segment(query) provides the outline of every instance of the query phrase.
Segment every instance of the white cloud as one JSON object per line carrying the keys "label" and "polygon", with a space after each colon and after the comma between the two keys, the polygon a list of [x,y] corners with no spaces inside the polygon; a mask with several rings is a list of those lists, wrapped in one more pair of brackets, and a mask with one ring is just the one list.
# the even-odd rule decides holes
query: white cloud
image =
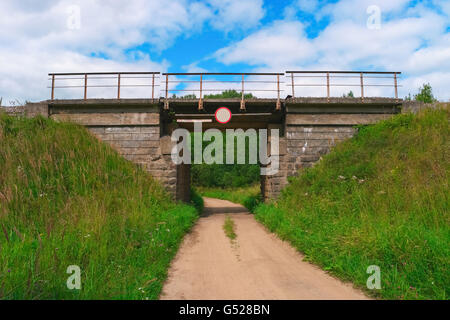
{"label": "white cloud", "polygon": [[263,0],[209,0],[209,2],[216,14],[214,18],[210,23],[215,28],[229,32],[234,29],[248,29],[257,26],[264,15],[263,4]]}
{"label": "white cloud", "polygon": [[317,9],[319,4],[318,1],[319,0],[297,0],[297,5],[300,10],[308,13],[312,13]]}
{"label": "white cloud", "polygon": [[246,29],[257,25],[264,14],[261,0],[220,1],[174,0],[169,1],[149,0],[126,0],[116,1],[94,0],[48,0],[38,1],[24,0],[20,1],[2,0],[0,6],[0,96],[6,101],[12,99],[44,99],[48,97],[46,87],[47,72],[77,72],[130,70],[151,71],[166,71],[169,62],[155,63],[149,55],[136,50],[132,52],[133,59],[123,53],[127,50],[147,42],[156,50],[163,50],[171,46],[179,36],[187,37],[196,32],[200,32],[208,20],[213,27],[227,32],[233,29]]}
{"label": "white cloud", "polygon": [[[6,106],[9,100],[18,99],[22,101],[27,100],[35,101],[50,98],[50,89],[46,88],[51,83],[47,79],[47,73],[51,70],[70,72],[76,72],[88,70],[92,72],[99,71],[144,71],[163,70],[167,68],[167,62],[160,65],[150,61],[148,57],[142,59],[136,62],[118,62],[96,58],[89,57],[76,53],[62,50],[60,51],[48,52],[32,55],[24,53],[17,54],[13,52],[2,52],[0,63],[0,86],[3,97],[3,102]],[[56,89],[56,97],[61,98],[66,97],[79,98],[83,97],[82,89],[78,88],[72,89]],[[99,91],[98,89],[89,89],[89,96],[94,97]],[[115,97],[115,89],[109,89],[107,93],[111,97]],[[78,82],[74,81],[70,84],[80,85],[81,81]],[[8,63],[8,61],[20,61],[20,63]],[[64,85],[60,81],[56,85]],[[149,97],[149,93],[146,93],[144,97]],[[126,91],[121,95],[125,97]],[[57,55],[58,59],[53,58]]]}
{"label": "white cloud", "polygon": [[[265,12],[262,0],[176,0],[164,2],[155,0],[106,1],[102,0],[63,0],[21,1],[5,0],[0,2],[0,95],[6,100],[15,98],[36,100],[49,98],[46,88],[47,72],[106,71],[128,70],[151,71],[165,71],[171,62],[165,61],[156,64],[150,54],[135,50],[126,56],[123,51],[148,42],[157,50],[168,48],[181,36],[188,37],[207,26],[227,33],[237,30],[244,32],[260,27],[241,40],[219,50],[212,57],[226,64],[245,63],[254,67],[254,71],[283,71],[289,69],[362,69],[397,70],[406,73],[400,96],[414,91],[424,82],[430,82],[439,98],[449,99],[448,82],[450,71],[450,34],[447,30],[450,24],[450,6],[448,1],[432,1],[439,10],[433,10],[421,3],[411,6],[407,0],[342,0],[334,4],[323,5],[317,0],[299,0],[285,8],[285,18],[260,28]],[[331,23],[314,39],[308,38],[305,29],[305,22],[295,20],[295,13],[300,10],[314,14],[317,20],[327,15]],[[368,15],[366,10],[369,5],[380,6],[382,18],[380,30],[369,30],[366,25]],[[80,29],[67,28],[72,14],[67,10],[75,5],[80,7]],[[187,71],[203,71],[201,61],[186,65]]]}
{"label": "white cloud", "polygon": [[[420,82],[430,82],[437,96],[446,100],[450,98],[447,83],[442,80],[450,78],[450,35],[446,30],[449,24],[448,17],[420,4],[408,9],[406,0],[394,1],[387,0],[377,1],[343,0],[335,4],[328,5],[316,11],[317,17],[330,16],[331,22],[314,40],[307,37],[301,22],[292,20],[292,16],[282,21],[278,21],[257,31],[242,40],[217,51],[215,56],[221,63],[229,64],[242,62],[257,66],[256,70],[287,70],[291,69],[316,70],[349,70],[374,69],[382,71],[403,71],[405,78],[399,91],[400,97],[411,91],[415,92]],[[367,6],[376,4],[381,8],[382,16],[381,28],[377,30],[368,29],[366,24],[367,16]],[[376,94],[392,94],[392,89],[379,90],[375,88],[371,90]]]}
{"label": "white cloud", "polygon": [[[95,48],[113,45],[123,47],[146,41],[164,48],[185,30],[190,28],[199,23],[201,19],[205,19],[206,14],[192,15],[190,11],[194,7],[197,11],[199,6],[196,2],[189,4],[182,0],[167,2],[135,0],[107,2],[100,0],[75,2],[67,0],[61,0],[47,6],[45,10],[35,10],[21,11],[12,1],[2,2],[0,9],[0,37],[4,46],[38,43],[41,47],[55,46],[73,50],[90,51]],[[80,6],[80,30],[71,30],[67,25],[72,16],[68,9],[74,6]],[[38,2],[33,6],[38,8]]]}
{"label": "white cloud", "polygon": [[[0,6],[0,96],[4,97],[4,102],[15,98],[32,100],[47,99],[50,93],[47,88],[47,72],[137,71],[164,71],[168,66],[168,62],[154,63],[148,54],[137,53],[135,61],[126,58],[123,53],[126,48],[148,42],[160,49],[167,47],[183,32],[198,27],[208,15],[208,11],[199,2],[189,3],[182,0],[167,2],[137,0],[106,2],[101,0],[89,1],[1,1]],[[74,13],[73,6],[78,6],[80,11],[79,28],[70,28],[78,17]],[[99,53],[109,56],[109,59],[92,57],[90,53]],[[190,10],[195,10],[198,14],[193,16]]]}
{"label": "white cloud", "polygon": [[282,69],[289,65],[291,65],[300,60],[308,60],[311,55],[315,53],[312,45],[306,38],[303,24],[297,21],[288,22],[278,21],[271,26],[260,30],[254,33],[243,40],[220,50],[215,55],[218,60],[226,64],[242,62],[252,65],[266,65],[276,70]]}

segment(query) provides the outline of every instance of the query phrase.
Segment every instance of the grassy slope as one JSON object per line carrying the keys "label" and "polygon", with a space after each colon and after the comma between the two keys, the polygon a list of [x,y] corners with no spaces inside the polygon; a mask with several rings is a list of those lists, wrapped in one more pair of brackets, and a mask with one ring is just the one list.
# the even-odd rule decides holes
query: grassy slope
{"label": "grassy slope", "polygon": [[[196,219],[198,212],[191,206],[174,204],[155,181],[143,171],[123,159],[109,147],[99,142],[83,128],[72,124],[56,123],[48,119],[38,118],[32,120],[12,118],[0,115],[0,299],[154,299],[158,298],[170,262],[177,250],[180,240]],[[66,270],[69,265],[79,265],[82,272],[82,289],[70,291],[66,286],[67,275]]]}
{"label": "grassy slope", "polygon": [[256,217],[271,230],[303,252],[309,260],[345,280],[350,280],[360,287],[365,289],[368,276],[366,270],[369,265],[380,265],[382,289],[371,293],[380,297],[394,299],[448,299],[450,283],[450,244],[449,191],[450,151],[449,108],[442,110],[429,110],[417,116],[405,114],[369,127],[361,128],[357,136],[339,145],[317,165],[291,181],[278,202],[259,206],[256,210]]}

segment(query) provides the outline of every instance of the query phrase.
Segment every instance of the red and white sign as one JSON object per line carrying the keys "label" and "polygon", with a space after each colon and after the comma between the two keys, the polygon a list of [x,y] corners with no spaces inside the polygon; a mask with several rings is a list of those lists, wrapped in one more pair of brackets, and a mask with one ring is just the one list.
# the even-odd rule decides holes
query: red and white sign
{"label": "red and white sign", "polygon": [[221,107],[217,109],[215,113],[215,118],[217,122],[224,124],[228,123],[231,119],[232,115],[231,111],[227,108],[225,107]]}

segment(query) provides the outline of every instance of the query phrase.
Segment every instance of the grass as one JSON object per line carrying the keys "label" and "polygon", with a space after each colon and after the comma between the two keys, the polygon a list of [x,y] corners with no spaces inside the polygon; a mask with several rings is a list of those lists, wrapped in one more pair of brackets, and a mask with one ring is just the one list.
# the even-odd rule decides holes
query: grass
{"label": "grass", "polygon": [[241,204],[251,211],[261,202],[261,192],[259,183],[254,185],[247,186],[236,188],[220,188],[202,187],[196,186],[195,188],[200,195],[202,196],[227,200],[232,202]]}
{"label": "grass", "polygon": [[191,188],[191,202],[200,214],[201,212],[202,214],[204,207],[204,202],[202,197],[197,191],[195,188]]}
{"label": "grass", "polygon": [[[93,137],[85,128],[71,124],[59,123],[39,117],[34,119],[13,118],[0,114],[0,299],[157,299],[167,274],[167,270],[183,236],[190,228],[199,215],[193,206],[174,203],[158,183],[145,172],[122,158],[113,150]],[[68,290],[65,284],[69,276],[66,272],[68,265],[78,265],[81,269],[82,290]],[[197,207],[201,207],[202,202],[197,200]]]}
{"label": "grass", "polygon": [[231,217],[227,215],[225,218],[225,221],[223,227],[224,231],[226,235],[231,241],[235,240],[237,236],[234,229],[235,225],[234,222]]}
{"label": "grass", "polygon": [[[255,209],[256,218],[274,232],[305,254],[306,258],[344,280],[350,281],[373,296],[388,299],[448,299],[450,284],[450,240],[449,191],[450,151],[449,108],[426,110],[418,115],[403,114],[371,126],[361,127],[355,137],[338,145],[314,167],[304,171],[298,177],[293,178],[276,203],[261,205]],[[381,270],[381,290],[369,290],[365,287],[368,275],[366,271],[369,265],[378,265]]]}

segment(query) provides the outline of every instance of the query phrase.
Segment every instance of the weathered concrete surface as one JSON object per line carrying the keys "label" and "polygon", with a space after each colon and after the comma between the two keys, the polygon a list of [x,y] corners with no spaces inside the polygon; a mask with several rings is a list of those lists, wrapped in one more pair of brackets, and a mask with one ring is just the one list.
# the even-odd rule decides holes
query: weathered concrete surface
{"label": "weathered concrete surface", "polygon": [[[368,299],[363,293],[329,275],[317,267],[303,260],[303,256],[298,251],[269,232],[242,206],[223,200],[205,198],[205,215],[201,217],[191,232],[185,238],[169,270],[169,276],[162,290],[161,299],[191,299],[198,300],[231,299],[235,300],[248,299],[262,300],[279,299]],[[232,242],[224,235],[223,226],[226,215],[230,215],[235,224],[236,241]]]}
{"label": "weathered concrete surface", "polygon": [[25,116],[31,118],[40,115],[44,117],[48,117],[49,115],[49,110],[47,101],[41,101],[43,102],[31,103],[26,103],[25,105],[21,106],[12,106],[6,107],[4,106],[0,107],[0,111],[2,111],[10,115],[15,116]]}
{"label": "weathered concrete surface", "polygon": [[25,106],[1,106],[0,108],[0,112],[3,112],[9,115],[14,116],[24,116],[25,114]]}
{"label": "weathered concrete surface", "polygon": [[130,125],[159,125],[159,114],[153,113],[131,113],[127,112],[125,113],[69,113],[65,114],[63,113],[53,114],[52,118],[59,121],[72,122],[87,126],[107,126]]}
{"label": "weathered concrete surface", "polygon": [[49,109],[47,101],[40,101],[42,102],[34,103],[27,103],[25,106],[25,115],[28,117],[34,117],[38,115],[40,115],[44,117],[48,117],[49,115]]}
{"label": "weathered concrete surface", "polygon": [[410,113],[408,112],[415,113],[422,111],[420,110],[429,109],[433,109],[442,107],[447,106],[447,108],[450,104],[450,103],[437,102],[431,103],[426,103],[415,101],[404,101],[402,105],[401,112],[404,113]]}
{"label": "weathered concrete surface", "polygon": [[364,104],[371,105],[381,105],[385,106],[394,105],[400,105],[404,100],[400,99],[381,97],[366,97],[363,99],[356,97],[332,97],[328,98],[324,97],[297,97],[293,98],[292,97],[285,99],[285,103],[293,105],[296,104],[300,104],[305,105],[309,104],[313,105],[326,104],[334,104],[341,105],[355,104],[360,105]]}
{"label": "weathered concrete surface", "polygon": [[378,121],[387,119],[393,115],[389,114],[288,114],[286,118],[286,125],[364,125],[373,123]]}

